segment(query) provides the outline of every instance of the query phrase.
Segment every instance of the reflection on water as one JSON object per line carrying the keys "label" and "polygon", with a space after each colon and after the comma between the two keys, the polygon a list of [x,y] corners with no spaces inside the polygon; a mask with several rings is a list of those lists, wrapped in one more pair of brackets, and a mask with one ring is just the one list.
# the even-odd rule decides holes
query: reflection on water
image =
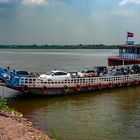
{"label": "reflection on water", "polygon": [[[18,92],[4,88],[4,94],[7,98],[9,100],[9,104],[14,107],[21,112],[31,120],[37,124],[42,129],[49,132],[53,129],[57,131],[61,136],[61,140],[134,140],[132,139],[139,140],[140,138],[140,89],[139,85],[134,87],[128,87],[117,89],[108,90],[102,91],[96,91],[92,93],[87,93],[74,95],[58,96],[52,96],[48,97],[46,96],[30,95],[22,94]],[[76,70],[80,69],[81,67],[85,67],[91,64],[104,64],[107,55],[115,51],[113,50],[110,51],[81,50],[79,52],[76,50],[66,50],[66,55],[64,50],[51,50],[45,55],[41,55],[42,50],[30,50],[31,54],[28,51],[27,55],[25,49],[22,53],[21,50],[12,51],[17,55],[15,56],[11,53],[0,54],[0,59],[3,66],[11,64],[15,64],[14,66],[27,69],[33,71],[42,71],[51,69],[55,66],[60,67],[66,70],[70,68]],[[0,94],[3,90],[0,86]],[[10,56],[6,59],[5,55]]]}

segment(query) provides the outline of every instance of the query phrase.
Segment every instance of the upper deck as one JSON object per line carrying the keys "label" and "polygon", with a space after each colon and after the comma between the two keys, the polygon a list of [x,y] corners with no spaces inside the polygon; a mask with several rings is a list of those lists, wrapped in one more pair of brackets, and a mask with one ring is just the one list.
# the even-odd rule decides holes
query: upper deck
{"label": "upper deck", "polygon": [[140,64],[140,45],[136,45],[132,44],[131,45],[129,44],[125,44],[127,45],[122,45],[118,46],[119,51],[118,52],[117,54],[113,55],[108,57],[108,64],[109,66],[114,65],[123,65],[136,64]]}

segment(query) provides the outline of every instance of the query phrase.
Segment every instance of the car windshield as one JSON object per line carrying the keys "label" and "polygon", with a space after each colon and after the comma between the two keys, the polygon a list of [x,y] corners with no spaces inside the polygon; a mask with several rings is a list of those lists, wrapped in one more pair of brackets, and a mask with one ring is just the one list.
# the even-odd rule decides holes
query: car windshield
{"label": "car windshield", "polygon": [[51,75],[55,73],[51,71],[51,72],[46,73],[46,75]]}
{"label": "car windshield", "polygon": [[105,66],[95,66],[94,69],[102,71],[103,70],[108,68]]}
{"label": "car windshield", "polygon": [[85,73],[86,70],[85,69],[81,69],[80,71],[81,73]]}

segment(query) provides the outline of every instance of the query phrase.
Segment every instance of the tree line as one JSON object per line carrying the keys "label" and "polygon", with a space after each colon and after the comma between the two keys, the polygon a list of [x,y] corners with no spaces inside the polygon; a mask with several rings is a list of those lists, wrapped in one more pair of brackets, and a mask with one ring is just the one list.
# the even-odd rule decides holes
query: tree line
{"label": "tree line", "polygon": [[37,45],[33,44],[35,45],[0,45],[0,49],[116,49],[117,47],[117,45],[105,45],[101,44],[97,45],[81,45],[83,44],[75,45]]}

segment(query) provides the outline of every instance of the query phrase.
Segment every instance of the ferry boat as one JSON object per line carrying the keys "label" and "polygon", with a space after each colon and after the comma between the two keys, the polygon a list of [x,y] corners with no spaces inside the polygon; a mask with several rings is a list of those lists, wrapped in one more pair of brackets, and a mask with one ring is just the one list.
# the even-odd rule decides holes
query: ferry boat
{"label": "ferry boat", "polygon": [[[39,94],[52,95],[73,94],[83,93],[92,91],[97,90],[101,90],[113,88],[118,88],[124,86],[140,85],[140,46],[132,44],[132,42],[128,42],[124,45],[119,47],[119,51],[118,55],[109,57],[108,60],[108,64],[109,66],[107,67],[108,73],[104,75],[99,75],[87,77],[88,76],[82,77],[80,77],[72,75],[70,78],[63,80],[59,80],[57,79],[53,81],[48,80],[44,80],[39,77],[34,75],[22,76],[16,73],[17,72],[12,72],[6,69],[0,69],[0,84],[9,88],[20,91],[27,94]],[[116,75],[113,75],[114,72],[116,72]],[[119,74],[120,72],[121,70],[121,74]]]}

